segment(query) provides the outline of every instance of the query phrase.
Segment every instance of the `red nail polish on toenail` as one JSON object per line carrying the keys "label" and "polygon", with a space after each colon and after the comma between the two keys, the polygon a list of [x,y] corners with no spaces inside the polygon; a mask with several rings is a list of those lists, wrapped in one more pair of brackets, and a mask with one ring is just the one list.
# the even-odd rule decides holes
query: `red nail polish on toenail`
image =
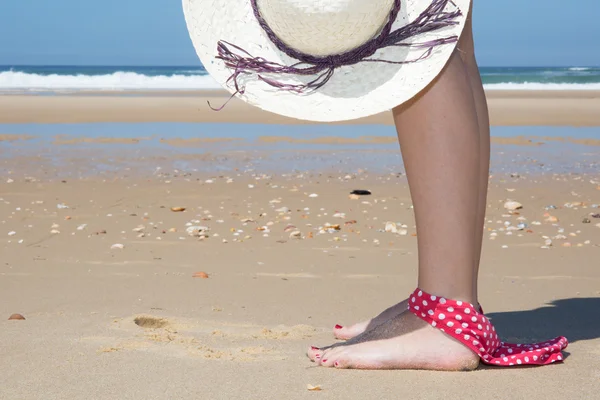
{"label": "red nail polish on toenail", "polygon": [[340,364],[336,361],[334,364],[334,366],[338,367],[339,365]]}
{"label": "red nail polish on toenail", "polygon": [[327,362],[327,359],[323,359],[322,361],[323,363]]}
{"label": "red nail polish on toenail", "polygon": [[341,329],[344,327],[338,324],[336,326],[335,324],[335,329]]}
{"label": "red nail polish on toenail", "polygon": [[314,346],[311,346],[311,349],[314,350],[319,350],[319,348]]}

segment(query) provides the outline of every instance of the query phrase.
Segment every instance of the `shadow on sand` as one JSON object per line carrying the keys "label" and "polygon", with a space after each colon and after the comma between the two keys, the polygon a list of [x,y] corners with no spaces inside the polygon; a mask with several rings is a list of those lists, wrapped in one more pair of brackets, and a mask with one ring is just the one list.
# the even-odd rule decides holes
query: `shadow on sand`
{"label": "shadow on sand", "polygon": [[565,336],[571,344],[577,341],[595,339],[600,337],[600,297],[598,298],[572,298],[553,301],[549,305],[531,310],[526,310],[506,312],[486,313],[502,339],[507,342],[540,342],[560,336]]}

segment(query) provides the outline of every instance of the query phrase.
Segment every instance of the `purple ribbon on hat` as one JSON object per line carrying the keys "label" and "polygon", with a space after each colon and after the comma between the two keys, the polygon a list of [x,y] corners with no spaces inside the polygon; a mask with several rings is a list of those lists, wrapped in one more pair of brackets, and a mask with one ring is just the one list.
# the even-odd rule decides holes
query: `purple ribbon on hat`
{"label": "purple ribbon on hat", "polygon": [[[458,24],[456,20],[463,13],[458,9],[451,11],[445,11],[448,3],[453,4],[451,0],[432,0],[430,5],[412,22],[393,31],[391,30],[401,8],[401,0],[395,0],[387,21],[380,34],[356,48],[341,54],[321,57],[303,53],[288,46],[272,31],[260,12],[256,0],[250,0],[256,19],[274,45],[281,51],[299,62],[288,66],[269,61],[261,57],[255,57],[237,45],[222,40],[217,43],[218,59],[224,61],[225,65],[233,71],[226,83],[233,82],[236,90],[224,105],[216,109],[209,105],[215,111],[221,110],[237,94],[244,94],[246,88],[239,85],[238,79],[239,75],[257,74],[258,79],[278,89],[298,93],[303,93],[323,87],[331,78],[337,68],[362,62],[379,62],[393,64],[402,64],[413,63],[429,57],[435,47],[444,44],[455,43],[459,38],[455,35],[420,43],[403,43],[407,39],[443,28]],[[370,58],[377,50],[391,46],[421,48],[425,50],[417,59],[398,61],[375,59]],[[315,76],[314,80],[304,84],[287,84],[267,77],[262,74],[279,74]]]}

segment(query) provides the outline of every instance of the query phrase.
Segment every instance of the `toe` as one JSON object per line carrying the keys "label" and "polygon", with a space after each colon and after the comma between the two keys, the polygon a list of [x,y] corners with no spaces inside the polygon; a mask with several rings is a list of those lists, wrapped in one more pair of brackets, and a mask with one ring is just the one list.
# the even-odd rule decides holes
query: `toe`
{"label": "toe", "polygon": [[319,362],[322,356],[323,352],[323,350],[317,347],[313,346],[312,346],[308,348],[307,353],[306,353],[309,359],[314,362]]}
{"label": "toe", "polygon": [[347,340],[351,339],[361,332],[357,332],[357,326],[343,327],[336,325],[333,330],[333,334],[336,339],[343,340]]}
{"label": "toe", "polygon": [[345,340],[346,340],[352,337],[350,328],[342,326],[338,324],[334,326],[333,330],[333,334],[336,339]]}
{"label": "toe", "polygon": [[324,351],[321,357],[320,365],[326,367],[337,367],[336,363],[343,352],[342,350],[338,348],[333,348],[335,349],[328,349]]}
{"label": "toe", "polygon": [[350,364],[345,360],[343,358],[339,358],[333,363],[333,367],[337,369],[346,369],[350,368]]}
{"label": "toe", "polygon": [[320,363],[321,366],[329,368],[336,366],[334,365],[336,361],[334,358],[330,357],[331,358],[324,357],[323,358]]}

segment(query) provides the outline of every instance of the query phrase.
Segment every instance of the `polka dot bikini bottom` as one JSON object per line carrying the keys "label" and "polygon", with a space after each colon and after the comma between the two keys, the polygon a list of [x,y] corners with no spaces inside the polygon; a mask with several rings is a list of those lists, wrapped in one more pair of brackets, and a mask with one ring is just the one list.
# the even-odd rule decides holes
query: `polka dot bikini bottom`
{"label": "polka dot bikini bottom", "polygon": [[561,336],[545,342],[530,344],[515,344],[505,343],[500,340],[495,329],[483,313],[476,310],[472,304],[438,297],[417,289],[410,297],[409,310],[418,317],[464,344],[477,354],[485,364],[501,366],[530,365],[544,365],[562,361],[563,357],[562,350],[566,348],[568,344],[567,338]]}

